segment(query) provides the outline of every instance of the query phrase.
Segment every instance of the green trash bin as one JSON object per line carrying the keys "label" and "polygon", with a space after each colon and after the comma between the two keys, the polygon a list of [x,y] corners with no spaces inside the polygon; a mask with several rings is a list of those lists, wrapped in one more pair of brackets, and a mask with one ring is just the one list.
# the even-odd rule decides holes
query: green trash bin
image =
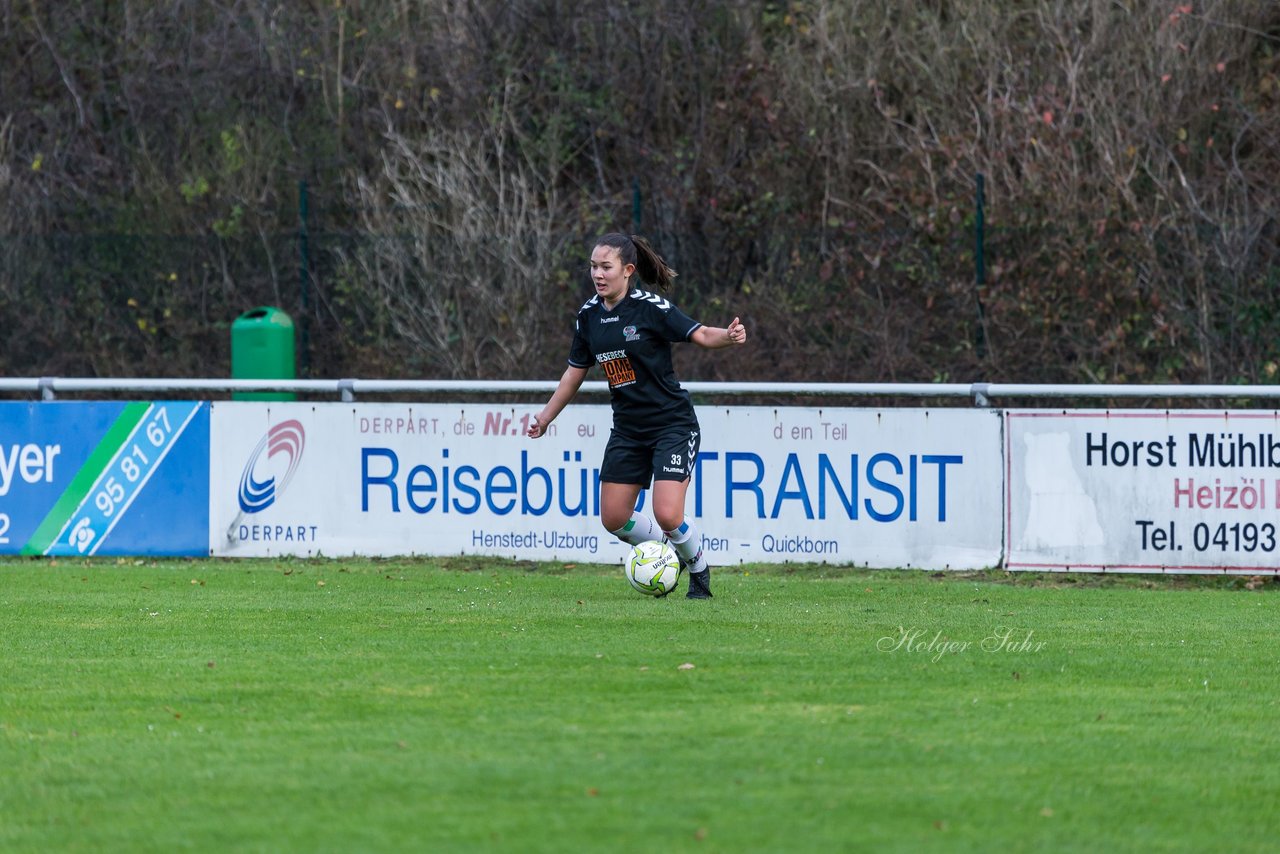
{"label": "green trash bin", "polygon": [[[287,313],[273,307],[258,307],[245,312],[234,321],[231,328],[231,375],[233,379],[292,379],[296,377],[294,342],[294,323]],[[233,392],[233,400],[268,400],[287,401],[296,399],[296,395],[289,392]]]}

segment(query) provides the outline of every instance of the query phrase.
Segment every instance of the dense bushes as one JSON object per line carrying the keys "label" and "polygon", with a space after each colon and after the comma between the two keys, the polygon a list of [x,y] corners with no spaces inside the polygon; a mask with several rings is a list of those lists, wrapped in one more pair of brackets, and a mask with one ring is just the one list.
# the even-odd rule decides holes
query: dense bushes
{"label": "dense bushes", "polygon": [[[254,0],[45,4],[0,1],[0,317],[9,333],[0,349],[0,371],[10,375],[225,375],[229,322],[246,307],[272,302],[295,314],[308,330],[307,365],[314,376],[554,378],[563,364],[571,315],[585,293],[585,243],[607,229],[646,232],[681,273],[674,298],[694,316],[720,325],[739,312],[754,328],[754,345],[729,360],[680,354],[686,377],[751,379],[1267,382],[1280,364],[1277,198],[1280,169],[1280,5],[1246,0],[1200,2],[864,0],[652,0],[583,5],[562,0],[280,4]],[[986,175],[987,281],[974,283],[974,176]]]}

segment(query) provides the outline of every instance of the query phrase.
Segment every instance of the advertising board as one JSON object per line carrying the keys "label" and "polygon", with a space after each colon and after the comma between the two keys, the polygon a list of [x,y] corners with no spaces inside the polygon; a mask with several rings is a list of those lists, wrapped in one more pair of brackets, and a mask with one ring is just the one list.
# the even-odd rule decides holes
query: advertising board
{"label": "advertising board", "polygon": [[1006,560],[1009,569],[1152,572],[1275,572],[1280,564],[1280,413],[1235,411],[1012,411],[1006,411]]}
{"label": "advertising board", "polygon": [[[213,403],[209,552],[221,555],[490,555],[537,560],[616,562],[624,548],[599,525],[599,463],[613,418],[608,406],[574,405],[565,410],[543,439],[529,440],[523,433],[537,405],[282,403]],[[825,562],[844,565],[955,568],[993,567],[1000,557],[1003,494],[999,414],[986,410],[706,407],[698,409],[703,435],[685,508],[698,523],[711,562]]]}
{"label": "advertising board", "polygon": [[140,555],[191,556],[208,554],[208,508],[209,408],[206,402],[0,402],[0,554],[57,555]]}

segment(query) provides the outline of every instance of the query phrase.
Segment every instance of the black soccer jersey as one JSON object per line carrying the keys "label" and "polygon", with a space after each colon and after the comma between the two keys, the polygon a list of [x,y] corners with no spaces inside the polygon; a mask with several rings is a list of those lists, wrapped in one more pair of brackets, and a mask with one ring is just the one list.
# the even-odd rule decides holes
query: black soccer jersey
{"label": "black soccer jersey", "polygon": [[673,369],[671,343],[686,341],[702,324],[693,320],[660,294],[634,289],[609,312],[597,295],[580,307],[568,360],[573,367],[586,368],[599,363],[610,386],[615,431],[642,436],[655,431],[683,424],[692,427],[697,422],[690,396],[676,379]]}

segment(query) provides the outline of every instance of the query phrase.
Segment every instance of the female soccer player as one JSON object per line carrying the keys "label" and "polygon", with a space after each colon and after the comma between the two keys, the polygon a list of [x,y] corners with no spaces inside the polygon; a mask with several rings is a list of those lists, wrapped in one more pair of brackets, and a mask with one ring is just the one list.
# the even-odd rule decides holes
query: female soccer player
{"label": "female soccer player", "polygon": [[[689,573],[688,598],[710,599],[710,569],[701,550],[701,532],[684,511],[686,494],[700,442],[700,429],[689,394],[678,383],[672,366],[671,343],[688,341],[711,350],[745,343],[748,332],[736,316],[727,328],[709,327],[693,320],[660,294],[632,286],[633,277],[667,291],[676,275],[643,237],[612,233],[597,240],[589,262],[596,293],[579,309],[567,367],[548,403],[527,428],[529,438],[539,438],[579,390],[592,363],[600,364],[609,383],[614,420],[601,467],[601,524],[628,545],[655,539],[660,529]],[[652,518],[634,510],[640,491],[652,483]]]}

